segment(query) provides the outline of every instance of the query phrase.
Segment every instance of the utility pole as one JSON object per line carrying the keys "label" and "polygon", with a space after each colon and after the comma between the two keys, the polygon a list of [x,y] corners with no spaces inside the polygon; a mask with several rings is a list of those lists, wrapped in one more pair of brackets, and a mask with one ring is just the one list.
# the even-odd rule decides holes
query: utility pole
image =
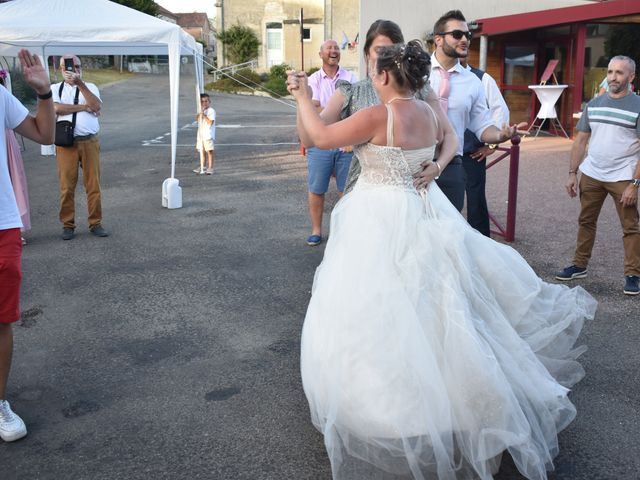
{"label": "utility pole", "polygon": [[301,70],[304,71],[304,23],[303,8],[301,8],[300,11],[300,34],[301,56]]}

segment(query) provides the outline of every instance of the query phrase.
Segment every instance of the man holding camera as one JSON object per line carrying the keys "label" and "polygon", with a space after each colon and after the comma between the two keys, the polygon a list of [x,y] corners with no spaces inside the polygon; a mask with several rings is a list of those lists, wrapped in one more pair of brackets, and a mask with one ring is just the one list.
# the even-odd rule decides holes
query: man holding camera
{"label": "man holding camera", "polygon": [[73,55],[66,55],[61,58],[60,67],[64,81],[52,86],[54,105],[58,122],[65,121],[72,123],[73,138],[68,145],[62,146],[57,132],[56,149],[58,172],[60,187],[60,219],[63,224],[62,240],[72,240],[75,235],[75,191],[77,183],[79,167],[81,167],[87,199],[89,229],[92,234],[99,237],[106,237],[109,233],[101,226],[102,217],[100,183],[100,145],[98,137],[99,127],[98,119],[102,104],[97,87],[92,83],[82,81],[81,59]]}

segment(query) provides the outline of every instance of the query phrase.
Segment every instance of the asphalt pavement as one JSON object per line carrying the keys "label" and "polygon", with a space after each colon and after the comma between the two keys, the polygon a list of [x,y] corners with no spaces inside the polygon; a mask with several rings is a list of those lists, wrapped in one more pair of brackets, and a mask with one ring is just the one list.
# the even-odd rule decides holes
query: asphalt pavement
{"label": "asphalt pavement", "polygon": [[[14,365],[8,388],[9,400],[28,425],[29,436],[12,444],[0,443],[0,479],[13,479],[331,479],[322,437],[311,425],[299,373],[300,333],[315,269],[322,259],[324,246],[308,247],[304,241],[309,232],[306,204],[306,166],[296,142],[294,108],[268,98],[212,93],[212,103],[217,112],[216,166],[214,176],[196,176],[194,79],[182,77],[176,174],[183,189],[183,209],[168,210],[161,207],[161,183],[170,174],[168,77],[141,75],[132,80],[103,87],[102,141],[103,223],[112,236],[98,239],[87,232],[85,195],[80,185],[77,192],[77,237],[71,241],[62,241],[58,213],[58,185],[54,157],[41,156],[39,147],[27,140],[24,155],[29,183],[33,229],[25,235],[22,318],[15,328]],[[579,282],[601,302],[595,322],[588,322],[579,341],[589,347],[581,358],[587,374],[570,395],[578,410],[577,419],[559,436],[560,452],[550,478],[566,480],[631,480],[640,478],[639,372],[639,299],[623,295],[622,235],[612,202],[608,201],[602,214],[589,277]],[[522,142],[516,239],[513,245],[544,280],[553,281],[553,273],[570,262],[575,240],[578,201],[568,199],[563,187],[568,168],[569,140],[541,138]],[[506,162],[491,168],[487,188],[491,209],[499,219],[506,215]],[[521,479],[506,457],[497,480]],[[333,186],[326,206],[325,229],[336,198]]]}

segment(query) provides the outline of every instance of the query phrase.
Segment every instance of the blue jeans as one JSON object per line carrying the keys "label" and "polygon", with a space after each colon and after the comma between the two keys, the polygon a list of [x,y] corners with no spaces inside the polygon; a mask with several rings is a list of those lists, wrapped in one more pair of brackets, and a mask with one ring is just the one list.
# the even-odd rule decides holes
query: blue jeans
{"label": "blue jeans", "polygon": [[344,189],[353,153],[344,152],[339,149],[324,150],[313,147],[307,150],[308,168],[308,188],[309,192],[317,194],[323,194],[327,192],[331,175],[335,170],[337,188],[341,193]]}

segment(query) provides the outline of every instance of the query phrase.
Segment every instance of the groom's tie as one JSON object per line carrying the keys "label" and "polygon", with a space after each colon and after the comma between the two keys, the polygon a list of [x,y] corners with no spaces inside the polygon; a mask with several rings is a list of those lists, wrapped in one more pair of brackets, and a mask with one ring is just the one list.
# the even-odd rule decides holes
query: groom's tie
{"label": "groom's tie", "polygon": [[449,72],[443,68],[439,66],[438,71],[440,72],[441,80],[439,86],[439,100],[442,108],[445,114],[447,113],[448,109],[448,98],[450,90]]}

